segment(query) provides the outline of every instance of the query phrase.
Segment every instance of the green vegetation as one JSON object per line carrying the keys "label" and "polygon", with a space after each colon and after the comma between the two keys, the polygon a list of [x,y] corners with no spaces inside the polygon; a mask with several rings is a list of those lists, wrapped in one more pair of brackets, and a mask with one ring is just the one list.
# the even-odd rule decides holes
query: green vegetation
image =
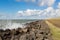
{"label": "green vegetation", "polygon": [[52,35],[52,36],[54,40],[60,40],[60,28],[57,27],[50,23],[51,22],[46,21],[46,22],[50,28]]}

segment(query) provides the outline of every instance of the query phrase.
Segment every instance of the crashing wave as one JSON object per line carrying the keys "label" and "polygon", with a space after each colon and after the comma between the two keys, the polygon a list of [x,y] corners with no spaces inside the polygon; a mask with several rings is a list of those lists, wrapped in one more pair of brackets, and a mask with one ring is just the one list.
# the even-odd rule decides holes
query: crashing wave
{"label": "crashing wave", "polygon": [[8,29],[13,29],[20,28],[24,28],[26,26],[24,24],[18,23],[14,23],[10,22],[6,24],[5,23],[4,27],[2,27],[0,28],[5,30]]}

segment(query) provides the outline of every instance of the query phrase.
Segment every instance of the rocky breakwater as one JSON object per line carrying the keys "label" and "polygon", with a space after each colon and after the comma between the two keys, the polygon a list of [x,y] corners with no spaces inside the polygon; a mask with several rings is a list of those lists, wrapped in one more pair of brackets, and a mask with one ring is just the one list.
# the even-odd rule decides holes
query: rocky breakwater
{"label": "rocky breakwater", "polygon": [[9,30],[11,29],[5,29],[7,30],[0,29],[0,40],[52,40],[52,36],[50,32],[50,30],[47,24],[43,21],[37,21],[33,22],[24,24],[27,26],[24,28],[20,28]]}

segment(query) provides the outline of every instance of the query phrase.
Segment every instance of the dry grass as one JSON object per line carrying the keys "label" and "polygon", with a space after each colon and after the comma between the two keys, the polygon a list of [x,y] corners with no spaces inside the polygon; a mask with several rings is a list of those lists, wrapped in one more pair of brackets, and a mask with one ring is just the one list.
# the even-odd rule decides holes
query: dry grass
{"label": "dry grass", "polygon": [[48,21],[57,27],[60,27],[60,19],[52,19],[48,20]]}
{"label": "dry grass", "polygon": [[60,40],[60,28],[57,27],[48,21],[45,22],[48,24],[48,25],[51,31],[53,39],[56,40]]}

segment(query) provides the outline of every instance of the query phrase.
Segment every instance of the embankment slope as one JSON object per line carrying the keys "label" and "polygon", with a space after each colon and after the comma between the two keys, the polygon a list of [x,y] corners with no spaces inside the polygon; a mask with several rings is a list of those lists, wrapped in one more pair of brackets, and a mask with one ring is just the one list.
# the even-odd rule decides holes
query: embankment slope
{"label": "embankment slope", "polygon": [[60,24],[59,26],[60,21],[58,19],[56,20],[49,20],[45,21],[48,25],[52,34],[53,39],[56,40],[60,40],[60,26],[59,28]]}

